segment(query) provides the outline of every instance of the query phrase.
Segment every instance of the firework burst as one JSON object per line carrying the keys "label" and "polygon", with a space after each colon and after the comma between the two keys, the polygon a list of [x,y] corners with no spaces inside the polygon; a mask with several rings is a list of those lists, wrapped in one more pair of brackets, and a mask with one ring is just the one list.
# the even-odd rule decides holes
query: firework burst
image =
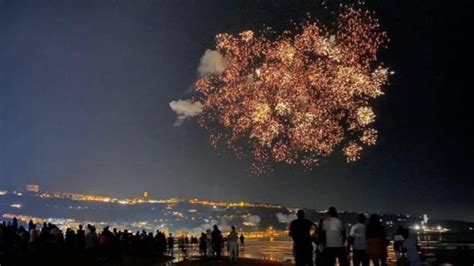
{"label": "firework burst", "polygon": [[373,13],[354,6],[342,6],[334,26],[325,26],[318,22],[305,21],[296,27],[294,31],[286,31],[277,37],[269,28],[258,33],[248,30],[235,35],[225,33],[216,35],[216,50],[225,58],[226,68],[222,72],[200,76],[195,85],[203,111],[198,117],[200,125],[209,130],[211,143],[216,146],[223,142],[240,157],[250,154],[253,158],[252,173],[257,174],[270,170],[272,161],[313,167],[322,159],[340,149],[349,163],[358,160],[364,146],[374,145],[377,139],[377,131],[372,127],[376,116],[370,104],[376,98],[383,95],[383,87],[387,84],[390,71],[377,59],[377,54],[387,41],[386,33],[382,31]]}

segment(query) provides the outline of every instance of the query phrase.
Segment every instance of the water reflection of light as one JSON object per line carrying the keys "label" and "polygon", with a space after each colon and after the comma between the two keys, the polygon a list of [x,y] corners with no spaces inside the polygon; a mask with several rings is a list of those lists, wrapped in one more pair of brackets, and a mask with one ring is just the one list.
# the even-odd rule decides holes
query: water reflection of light
{"label": "water reflection of light", "polygon": [[[275,240],[273,242],[267,241],[255,241],[247,241],[245,245],[240,247],[239,257],[251,259],[257,259],[271,261],[281,263],[294,263],[293,254],[293,242],[289,241],[285,241]],[[388,261],[390,263],[396,263],[396,257],[393,248],[392,244],[387,247],[388,256],[389,254]],[[175,249],[174,255],[175,257],[174,263],[181,261],[185,259],[185,257],[181,250]],[[188,259],[192,258],[199,255],[199,252],[197,248],[188,250]],[[223,255],[226,256],[228,255],[226,249],[223,250]]]}

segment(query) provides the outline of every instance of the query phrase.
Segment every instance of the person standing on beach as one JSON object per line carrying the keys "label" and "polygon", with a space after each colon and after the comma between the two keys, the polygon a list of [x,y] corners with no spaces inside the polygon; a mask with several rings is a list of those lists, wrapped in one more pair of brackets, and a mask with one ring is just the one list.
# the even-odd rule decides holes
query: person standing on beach
{"label": "person standing on beach", "polygon": [[199,239],[199,251],[201,256],[207,256],[206,249],[206,235],[205,233],[201,233],[201,235]]}
{"label": "person standing on beach", "polygon": [[387,265],[387,251],[386,249],[388,245],[388,241],[386,239],[386,232],[383,226],[380,221],[380,216],[376,215],[377,214],[372,214],[369,219],[369,222],[367,226],[367,235],[368,255],[374,266],[382,265],[383,266]]}
{"label": "person standing on beach", "polygon": [[302,266],[313,265],[313,252],[311,232],[312,227],[316,225],[309,220],[305,218],[305,214],[303,210],[299,210],[297,213],[297,219],[292,221],[289,227],[289,236],[292,237],[294,244],[294,250],[295,264],[298,266]]}
{"label": "person standing on beach", "polygon": [[404,236],[403,236],[405,228],[401,225],[398,225],[396,232],[394,233],[393,242],[393,247],[396,257],[397,260],[401,259],[403,254],[403,246]]}
{"label": "person standing on beach", "polygon": [[239,237],[236,231],[235,230],[235,226],[231,226],[232,230],[229,234],[227,238],[229,250],[229,255],[230,261],[236,261],[238,257],[238,245]]}
{"label": "person standing on beach", "polygon": [[171,233],[169,233],[169,237],[167,238],[168,252],[169,255],[173,256],[174,252],[174,239]]}
{"label": "person standing on beach", "polygon": [[99,243],[99,238],[96,232],[96,228],[91,225],[87,225],[88,232],[85,236],[85,247],[86,253],[88,256],[93,258],[97,256],[97,250]]}
{"label": "person standing on beach", "polygon": [[339,218],[335,207],[330,207],[328,211],[329,217],[323,220],[322,225],[321,231],[324,236],[325,242],[325,247],[324,254],[326,262],[330,265],[335,265],[336,261],[336,257],[340,266],[349,266],[348,254],[345,246],[346,236],[343,222]]}
{"label": "person standing on beach", "polygon": [[221,231],[218,229],[217,225],[214,225],[213,230],[211,235],[212,237],[212,246],[215,258],[218,259],[222,258],[221,257],[222,247],[223,239]]}
{"label": "person standing on beach", "polygon": [[207,257],[212,257],[214,252],[213,253],[212,240],[212,236],[211,231],[212,230],[208,229],[206,231],[206,245]]}
{"label": "person standing on beach", "polygon": [[83,253],[85,246],[85,232],[82,224],[80,224],[77,231],[76,236],[76,243],[77,247],[81,253],[82,251]]}
{"label": "person standing on beach", "polygon": [[403,250],[405,251],[408,262],[410,266],[419,266],[421,265],[421,261],[419,253],[419,247],[417,242],[417,238],[411,237],[410,238],[409,229],[407,228],[403,230],[403,234],[404,240],[402,246],[403,244]]}
{"label": "person standing on beach", "polygon": [[352,226],[349,234],[352,243],[353,257],[352,256],[354,266],[360,266],[362,263],[362,266],[369,266],[369,261],[367,251],[366,231],[366,227],[365,222],[366,218],[364,214],[360,213],[358,216],[358,223]]}

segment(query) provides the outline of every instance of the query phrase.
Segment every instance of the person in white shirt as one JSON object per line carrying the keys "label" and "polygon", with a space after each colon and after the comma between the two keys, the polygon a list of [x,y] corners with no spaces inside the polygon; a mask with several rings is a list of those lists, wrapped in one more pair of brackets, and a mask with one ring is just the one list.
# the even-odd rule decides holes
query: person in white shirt
{"label": "person in white shirt", "polygon": [[418,244],[416,239],[412,237],[409,236],[409,229],[405,229],[404,231],[404,235],[403,248],[410,266],[417,266],[421,265],[421,261],[420,256],[418,252]]}
{"label": "person in white shirt", "polygon": [[207,257],[212,257],[214,252],[213,250],[212,243],[212,238],[211,231],[212,230],[208,229],[206,231],[206,249]]}
{"label": "person in white shirt", "polygon": [[232,230],[229,234],[227,238],[228,242],[229,253],[229,257],[230,261],[236,261],[238,257],[238,253],[239,249],[238,244],[239,237],[235,229],[235,226],[231,226]]}
{"label": "person in white shirt", "polygon": [[366,228],[365,222],[366,218],[364,214],[362,213],[358,215],[358,223],[352,226],[349,235],[351,239],[352,245],[353,254],[352,258],[354,266],[361,266],[359,265],[368,266],[369,262],[367,251]]}
{"label": "person in white shirt", "polygon": [[325,248],[324,252],[328,265],[335,265],[336,257],[340,266],[348,266],[349,262],[347,252],[345,245],[346,237],[344,226],[344,224],[338,217],[337,212],[335,207],[330,207],[328,211],[329,217],[323,220],[321,230],[324,235],[323,239],[325,239]]}

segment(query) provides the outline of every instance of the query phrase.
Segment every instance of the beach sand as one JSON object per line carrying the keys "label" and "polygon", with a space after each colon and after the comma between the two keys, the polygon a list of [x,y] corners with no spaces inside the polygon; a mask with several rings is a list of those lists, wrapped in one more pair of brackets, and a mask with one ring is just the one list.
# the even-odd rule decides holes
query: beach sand
{"label": "beach sand", "polygon": [[288,262],[280,262],[268,261],[256,259],[243,258],[239,258],[237,262],[230,262],[227,257],[223,257],[222,260],[216,261],[200,258],[193,258],[189,260],[179,262],[174,265],[181,266],[195,266],[199,265],[214,266],[236,266],[234,265],[243,266],[284,266],[295,265]]}

